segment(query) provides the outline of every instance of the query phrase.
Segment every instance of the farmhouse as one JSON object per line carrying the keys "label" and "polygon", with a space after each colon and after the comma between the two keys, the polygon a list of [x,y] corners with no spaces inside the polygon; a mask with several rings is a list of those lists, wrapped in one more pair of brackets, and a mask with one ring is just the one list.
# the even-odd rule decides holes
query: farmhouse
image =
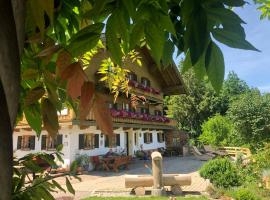
{"label": "farmhouse", "polygon": [[53,139],[48,136],[46,131],[42,130],[40,138],[37,137],[34,131],[30,128],[25,119],[20,122],[14,130],[13,139],[14,142],[13,147],[15,156],[21,157],[29,153],[44,151],[54,151],[58,144],[63,144],[63,156],[65,163],[65,167],[68,167],[73,160],[79,155],[86,154],[89,156],[102,155],[106,153],[111,148],[115,151],[124,153],[128,155],[134,155],[142,146],[144,150],[151,150],[161,148],[166,148],[166,135],[172,135],[171,133],[176,131],[176,122],[168,118],[164,115],[163,98],[166,95],[176,95],[185,93],[185,87],[178,70],[174,64],[167,67],[157,67],[147,49],[145,48],[139,50],[141,58],[142,66],[138,66],[137,64],[130,61],[124,67],[130,70],[128,77],[131,90],[135,94],[144,96],[146,99],[146,103],[141,103],[134,109],[130,104],[130,99],[123,94],[118,97],[114,104],[113,96],[103,82],[98,81],[100,78],[97,71],[103,59],[107,57],[106,52],[101,51],[94,55],[90,63],[90,67],[85,71],[91,81],[95,82],[99,91],[107,103],[107,105],[110,109],[113,120],[114,135],[109,142],[108,136],[102,133],[96,125],[95,118],[91,111],[86,119],[83,123],[84,127],[79,126],[79,118],[74,112],[67,108],[63,110],[59,115],[60,128],[57,138]]}

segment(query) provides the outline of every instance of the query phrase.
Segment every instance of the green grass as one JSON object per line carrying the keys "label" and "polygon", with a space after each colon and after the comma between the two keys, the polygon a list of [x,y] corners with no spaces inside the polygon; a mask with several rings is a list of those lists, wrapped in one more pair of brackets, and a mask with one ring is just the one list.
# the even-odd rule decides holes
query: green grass
{"label": "green grass", "polygon": [[[169,197],[134,197],[130,196],[132,197],[89,197],[85,199],[82,200],[126,200],[130,199],[135,200],[169,200]],[[178,197],[175,199],[180,200],[207,200],[207,198],[205,197],[199,196],[197,197]]]}

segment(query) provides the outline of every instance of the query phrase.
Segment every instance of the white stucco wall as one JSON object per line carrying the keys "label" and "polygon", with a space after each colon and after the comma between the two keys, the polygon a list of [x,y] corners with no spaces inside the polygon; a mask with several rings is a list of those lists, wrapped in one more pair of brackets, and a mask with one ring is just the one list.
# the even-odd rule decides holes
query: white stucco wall
{"label": "white stucco wall", "polygon": [[[101,131],[97,130],[95,126],[91,126],[86,129],[81,130],[78,126],[72,126],[72,128],[62,126],[64,127],[58,133],[63,135],[63,151],[64,167],[69,167],[71,162],[75,160],[76,156],[85,154],[89,156],[104,155],[109,151],[109,147],[105,147],[105,136],[101,137]],[[165,142],[159,143],[157,140],[157,130],[146,131],[138,130],[132,130],[132,129],[125,131],[121,128],[114,130],[114,133],[120,134],[120,146],[112,149],[114,151],[119,152],[126,148],[126,132],[128,133],[129,155],[133,155],[136,151],[140,149],[142,143],[144,150],[150,150],[159,148],[164,147],[165,149]],[[20,132],[14,132],[13,137],[13,145],[14,155],[18,157],[22,157],[29,153],[35,153],[41,151],[41,138],[36,137],[35,144],[35,150],[27,151],[21,150],[17,150],[17,142],[18,136],[27,135],[35,135],[35,131],[26,131],[20,128]],[[99,134],[99,148],[88,150],[79,150],[79,134],[84,134],[86,133]],[[153,142],[149,144],[144,144],[144,132],[152,132]],[[134,133],[137,133],[137,144],[135,144]],[[46,135],[47,133],[46,131],[42,131],[41,135]],[[47,151],[45,152],[49,153],[52,151]]]}

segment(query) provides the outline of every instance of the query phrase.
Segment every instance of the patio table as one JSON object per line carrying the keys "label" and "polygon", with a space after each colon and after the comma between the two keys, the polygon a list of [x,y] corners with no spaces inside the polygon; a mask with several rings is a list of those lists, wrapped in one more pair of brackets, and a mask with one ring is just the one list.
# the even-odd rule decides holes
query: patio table
{"label": "patio table", "polygon": [[103,165],[103,169],[107,171],[110,171],[109,164],[113,162],[115,158],[115,156],[108,156],[110,157],[105,157],[101,159],[101,161]]}

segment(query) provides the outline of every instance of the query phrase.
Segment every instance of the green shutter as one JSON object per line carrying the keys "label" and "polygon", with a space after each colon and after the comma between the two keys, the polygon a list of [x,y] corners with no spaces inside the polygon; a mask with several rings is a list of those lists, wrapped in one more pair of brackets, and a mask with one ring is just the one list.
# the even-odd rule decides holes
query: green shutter
{"label": "green shutter", "polygon": [[63,144],[63,135],[59,135],[61,134],[57,135],[57,145],[59,145]]}
{"label": "green shutter", "polygon": [[99,148],[99,134],[95,134],[94,141],[94,148]]}
{"label": "green shutter", "polygon": [[46,135],[42,135],[41,140],[41,150],[46,150],[46,144],[47,136]]}
{"label": "green shutter", "polygon": [[35,136],[30,136],[30,148],[31,150],[35,150]]}
{"label": "green shutter", "polygon": [[109,147],[109,139],[108,135],[105,135],[105,147]]}
{"label": "green shutter", "polygon": [[84,134],[79,134],[79,149],[84,149]]}
{"label": "green shutter", "polygon": [[18,136],[17,145],[17,149],[21,149],[22,140],[22,136]]}
{"label": "green shutter", "polygon": [[120,134],[116,134],[116,146],[120,146]]}
{"label": "green shutter", "polygon": [[147,133],[144,133],[144,143],[147,143]]}

